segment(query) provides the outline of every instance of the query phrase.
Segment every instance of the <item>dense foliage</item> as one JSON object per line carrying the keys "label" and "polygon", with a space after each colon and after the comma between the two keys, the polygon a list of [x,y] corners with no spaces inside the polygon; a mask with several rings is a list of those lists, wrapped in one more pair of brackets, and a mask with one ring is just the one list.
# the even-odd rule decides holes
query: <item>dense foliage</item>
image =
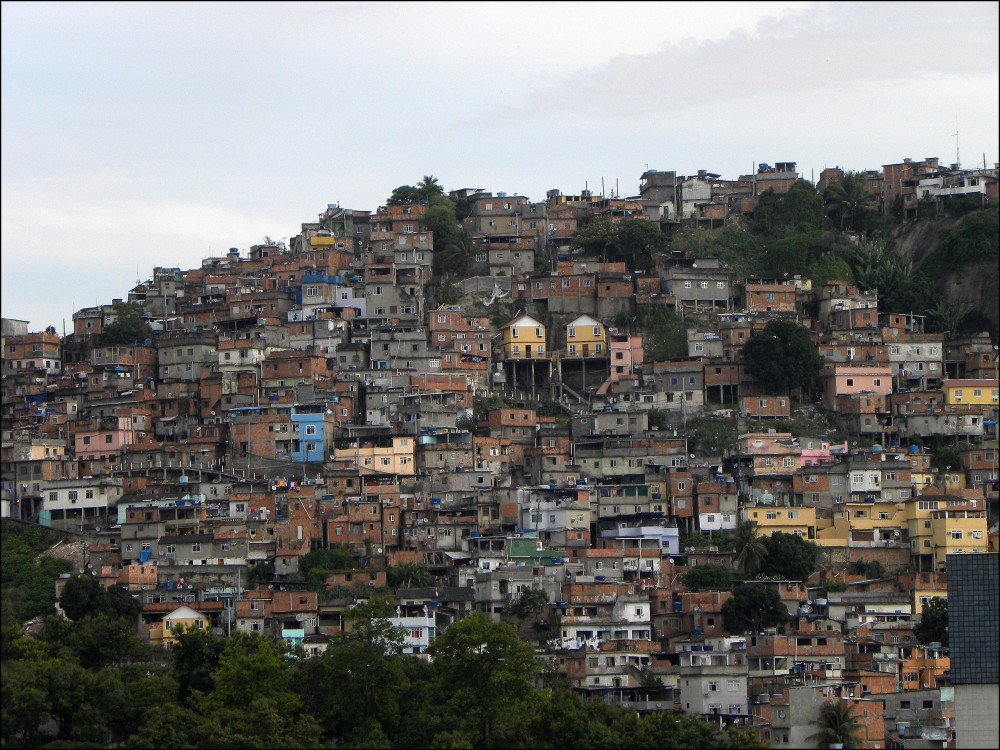
{"label": "dense foliage", "polygon": [[[585,702],[554,675],[542,675],[542,663],[511,627],[476,614],[453,624],[434,642],[432,663],[400,654],[401,635],[386,621],[387,602],[375,602],[355,609],[348,631],[335,637],[326,652],[312,658],[257,634],[240,633],[227,640],[205,631],[180,632],[172,650],[152,649],[125,619],[89,614],[73,623],[51,618],[40,637],[24,635],[16,622],[6,618],[3,633],[2,739],[4,747],[37,747],[53,740],[77,747],[263,748],[272,747],[422,748],[426,747],[743,748],[762,747],[751,733],[719,731],[714,725],[669,711],[642,716],[617,705]],[[534,687],[543,676],[547,687]]]}
{"label": "dense foliage", "polygon": [[127,302],[115,302],[112,307],[116,319],[104,327],[99,339],[101,345],[107,346],[116,345],[129,345],[142,344],[148,339],[154,338],[154,334],[143,316],[143,310],[141,306],[135,303]]}
{"label": "dense foliage", "polygon": [[715,564],[704,564],[692,568],[680,578],[687,589],[694,591],[724,591],[732,588],[734,581],[732,571],[723,565]]}
{"label": "dense foliage", "polygon": [[921,643],[927,644],[936,642],[947,648],[949,644],[948,617],[948,603],[946,598],[934,597],[922,609],[920,622],[914,629],[914,634]]}
{"label": "dense foliage", "polygon": [[616,222],[606,217],[600,217],[592,220],[577,230],[573,236],[573,242],[589,253],[609,262],[625,262],[627,268],[633,270],[648,271],[652,268],[655,254],[665,252],[667,245],[667,238],[656,224],[642,219],[633,219],[620,222]]}
{"label": "dense foliage", "polygon": [[725,630],[733,635],[759,631],[765,628],[782,626],[789,620],[789,614],[778,593],[775,589],[756,583],[748,583],[734,587],[733,597],[725,602],[721,609]]}
{"label": "dense foliage", "polygon": [[747,371],[760,381],[769,393],[780,394],[790,394],[794,389],[809,393],[815,389],[817,378],[823,365],[823,360],[805,328],[797,323],[783,320],[776,320],[768,323],[763,330],[754,332],[742,350]]}
{"label": "dense foliage", "polygon": [[34,526],[25,526],[6,520],[2,526],[2,596],[2,609],[4,616],[22,622],[37,616],[52,613],[55,600],[54,579],[59,575],[70,571],[70,564],[66,560],[41,554],[59,540],[59,535]]}
{"label": "dense foliage", "polygon": [[787,580],[806,581],[811,573],[816,570],[819,559],[819,547],[813,542],[794,534],[776,532],[770,536],[766,536],[761,539],[766,552],[761,571],[764,576],[777,577]]}

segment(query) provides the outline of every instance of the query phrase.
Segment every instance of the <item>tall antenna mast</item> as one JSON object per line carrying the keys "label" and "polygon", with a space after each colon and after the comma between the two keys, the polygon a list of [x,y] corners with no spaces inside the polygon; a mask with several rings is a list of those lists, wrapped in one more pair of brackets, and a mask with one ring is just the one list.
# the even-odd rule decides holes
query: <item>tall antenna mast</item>
{"label": "tall antenna mast", "polygon": [[956,165],[958,169],[961,166],[959,148],[959,135],[958,118],[958,114],[956,111],[956,131],[953,135],[956,140]]}

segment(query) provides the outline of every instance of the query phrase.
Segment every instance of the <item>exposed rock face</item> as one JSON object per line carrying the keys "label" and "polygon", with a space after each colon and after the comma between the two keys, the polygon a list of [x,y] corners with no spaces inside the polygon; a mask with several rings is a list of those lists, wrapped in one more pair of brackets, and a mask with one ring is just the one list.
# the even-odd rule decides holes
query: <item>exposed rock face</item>
{"label": "exposed rock face", "polygon": [[[991,335],[995,342],[1000,336],[1000,269],[998,256],[989,259],[978,261],[953,268],[949,273],[932,279],[936,291],[952,302],[966,302],[972,305],[974,312],[988,322]],[[960,225],[965,217],[922,220],[901,225],[893,231],[892,238],[895,248],[908,257],[912,258],[918,268],[940,245],[940,231]]]}

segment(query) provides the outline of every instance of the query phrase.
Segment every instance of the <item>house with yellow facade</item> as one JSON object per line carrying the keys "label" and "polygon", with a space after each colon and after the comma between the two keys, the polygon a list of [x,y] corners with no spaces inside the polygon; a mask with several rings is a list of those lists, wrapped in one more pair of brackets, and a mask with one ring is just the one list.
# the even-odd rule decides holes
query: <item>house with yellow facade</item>
{"label": "house with yellow facade", "polygon": [[741,519],[757,523],[759,536],[770,536],[778,532],[796,535],[808,540],[816,540],[816,509],[812,507],[787,507],[764,505],[751,505],[740,510]]}
{"label": "house with yellow facade", "polygon": [[360,443],[355,447],[335,449],[333,459],[335,466],[357,466],[363,474],[389,474],[412,475],[416,474],[415,457],[416,439],[406,436],[394,436],[389,444],[375,443]]}
{"label": "house with yellow facade", "polygon": [[905,504],[892,502],[878,502],[848,501],[835,504],[832,510],[832,519],[826,524],[820,522],[816,541],[820,546],[839,547],[870,548],[894,546],[902,543],[907,527],[907,518],[905,512]]}
{"label": "house with yellow facade", "polygon": [[960,405],[998,406],[998,383],[998,379],[945,379],[942,383],[942,389],[944,396],[944,403],[949,406]]}
{"label": "house with yellow facade", "polygon": [[905,503],[911,560],[921,570],[945,571],[947,554],[984,553],[988,551],[986,508],[984,499],[965,497],[930,490]]}
{"label": "house with yellow facade", "polygon": [[544,359],[546,355],[546,330],[543,324],[525,313],[522,313],[500,328],[499,335],[500,344],[497,349],[504,360],[521,360]]}
{"label": "house with yellow facade", "polygon": [[601,322],[587,315],[581,315],[566,326],[566,358],[607,358],[607,331]]}
{"label": "house with yellow facade", "polygon": [[202,613],[186,605],[181,605],[163,617],[162,621],[153,625],[149,632],[150,644],[159,645],[169,649],[176,640],[176,633],[186,629],[208,630],[210,626],[209,618]]}

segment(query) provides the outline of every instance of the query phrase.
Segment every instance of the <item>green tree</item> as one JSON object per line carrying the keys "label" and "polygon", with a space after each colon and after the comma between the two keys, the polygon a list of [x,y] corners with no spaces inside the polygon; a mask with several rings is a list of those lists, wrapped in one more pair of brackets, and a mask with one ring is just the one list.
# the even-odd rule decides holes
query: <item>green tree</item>
{"label": "green tree", "polygon": [[755,208],[751,225],[753,232],[768,238],[774,238],[824,228],[825,214],[822,200],[811,183],[804,180],[797,180],[786,193],[775,193],[771,188],[759,196],[758,202]]}
{"label": "green tree", "polygon": [[5,747],[18,743],[24,747],[35,747],[38,730],[48,717],[52,709],[51,702],[47,691],[39,682],[35,664],[27,660],[5,660],[0,675],[2,698],[0,702],[0,733]]}
{"label": "green tree", "polygon": [[974,305],[967,300],[954,301],[938,298],[933,306],[929,306],[926,310],[927,316],[927,330],[933,332],[942,332],[946,338],[953,338],[961,331],[963,323],[974,309]]}
{"label": "green tree", "polygon": [[388,585],[393,588],[403,587],[401,588],[426,587],[431,583],[431,576],[427,566],[418,563],[408,562],[387,567],[387,573]]}
{"label": "green tree", "polygon": [[322,593],[326,590],[326,584],[330,574],[334,571],[353,570],[357,564],[353,554],[353,550],[347,545],[341,544],[334,544],[327,548],[320,548],[312,550],[300,559],[299,570],[310,590]]}
{"label": "green tree", "polygon": [[941,229],[938,234],[939,242],[936,250],[924,260],[921,269],[929,278],[940,279],[973,263],[992,261],[995,265],[1000,254],[1000,212],[995,206],[965,215],[960,222],[953,226]]}
{"label": "green tree", "polygon": [[692,591],[725,591],[731,589],[734,583],[732,573],[729,569],[722,565],[714,564],[706,564],[690,568],[688,572],[683,575],[681,579],[685,586]]}
{"label": "green tree", "polygon": [[826,244],[823,232],[818,230],[790,233],[778,238],[772,239],[767,242],[764,256],[765,262],[766,277],[779,278],[805,274],[815,258],[824,252]]}
{"label": "green tree", "polygon": [[760,584],[750,583],[734,587],[732,598],[726,601],[721,610],[725,629],[731,634],[738,634],[751,632],[755,633],[764,628],[784,625],[789,617],[787,607],[783,604],[777,591]]}
{"label": "green tree", "polygon": [[864,219],[876,210],[877,205],[873,196],[867,186],[867,182],[864,173],[849,171],[830,184],[822,194],[826,212],[842,229],[859,230],[864,224]]}
{"label": "green tree", "polygon": [[761,571],[763,575],[780,577],[787,580],[805,581],[816,568],[819,555],[819,548],[814,542],[804,539],[797,535],[777,532],[766,537],[761,540],[767,552]]}
{"label": "green tree", "polygon": [[631,219],[620,223],[604,216],[593,219],[581,227],[574,233],[572,240],[589,254],[598,255],[604,260],[624,262],[629,269],[647,271],[652,268],[654,255],[663,252],[667,249],[667,239],[657,225],[644,219]]}
{"label": "green tree", "polygon": [[657,224],[644,219],[631,219],[619,223],[617,227],[616,248],[615,259],[625,261],[626,267],[632,270],[648,271],[652,269],[655,256],[666,251],[667,247],[667,238]]}
{"label": "green tree", "polygon": [[[213,690],[197,699],[197,706],[220,724],[221,732],[209,739],[211,746],[277,747],[319,747],[322,731],[315,719],[304,712],[302,698],[292,690],[292,662],[286,653],[267,638],[241,633],[229,639],[212,674]],[[246,721],[251,715],[254,721]]]}
{"label": "green tree", "polygon": [[477,612],[447,627],[428,650],[433,656],[433,666],[448,707],[478,730],[483,746],[493,747],[492,729],[502,718],[511,719],[510,708],[531,692],[533,680],[538,676],[540,666],[535,660],[532,648],[519,638],[516,629],[507,624],[490,622],[482,613]]}
{"label": "green tree", "polygon": [[643,305],[637,306],[636,325],[642,335],[647,358],[656,361],[665,361],[673,359],[682,359],[687,357],[687,326],[677,313],[661,305]]}
{"label": "green tree", "polygon": [[810,723],[819,729],[808,738],[824,748],[839,743],[846,748],[854,748],[860,741],[861,723],[855,715],[853,709],[853,704],[845,700],[830,700],[821,706],[817,718]]}
{"label": "green tree", "polygon": [[137,637],[135,620],[115,617],[104,612],[88,615],[74,623],[69,641],[69,645],[83,667],[93,670],[105,668],[120,668],[127,663],[149,659],[149,645]]}
{"label": "green tree", "polygon": [[390,196],[386,201],[386,205],[403,205],[417,203],[423,199],[423,195],[418,187],[410,185],[401,185],[393,190]]}
{"label": "green tree", "polygon": [[145,340],[154,338],[154,333],[143,317],[143,310],[138,304],[129,302],[114,302],[112,308],[116,320],[104,326],[99,339],[101,344],[106,346],[142,344]]}
{"label": "green tree", "polygon": [[429,203],[435,198],[444,194],[444,190],[440,185],[437,178],[431,175],[425,175],[417,187],[422,199]]}
{"label": "green tree", "polygon": [[100,585],[93,577],[85,574],[70,575],[64,586],[60,598],[60,605],[69,619],[76,621],[81,619],[91,611],[91,607],[97,595]]}
{"label": "green tree", "polygon": [[377,722],[381,731],[395,735],[401,728],[403,700],[411,686],[400,657],[387,653],[378,643],[365,641],[356,634],[341,637],[322,654],[303,661],[298,670],[297,689],[306,709],[320,724],[327,739],[342,741]]}
{"label": "green tree", "polygon": [[920,642],[926,644],[934,642],[940,643],[944,647],[949,647],[948,616],[948,603],[946,598],[935,597],[922,607],[920,623],[914,628],[914,634]]}
{"label": "green tree", "polygon": [[696,260],[703,258],[716,258],[726,266],[732,269],[738,279],[759,278],[768,275],[765,243],[760,236],[739,225],[729,224],[720,229],[686,229],[679,233],[670,243],[669,248],[672,252],[681,253]]}
{"label": "green tree", "polygon": [[541,615],[548,601],[548,596],[542,589],[526,589],[507,606],[508,613],[520,620],[535,619]]}
{"label": "green tree", "polygon": [[578,228],[572,236],[572,242],[582,248],[589,255],[597,255],[604,258],[614,254],[618,238],[618,232],[616,224],[608,217],[596,217]]}
{"label": "green tree", "polygon": [[746,576],[753,577],[759,574],[762,569],[768,553],[767,548],[758,534],[758,527],[755,521],[739,520],[733,534],[733,542],[735,553],[734,561]]}
{"label": "green tree", "polygon": [[851,260],[854,277],[861,290],[877,290],[879,310],[889,312],[901,312],[924,311],[930,297],[931,287],[923,271],[918,272],[912,259],[903,255],[883,236],[875,236],[862,243],[855,249]]}
{"label": "green tree", "polygon": [[10,619],[20,623],[37,616],[54,613],[55,581],[61,573],[70,572],[71,566],[68,561],[41,553],[61,538],[55,533],[38,527],[24,526],[5,520],[2,526],[2,543],[0,547],[2,558],[2,571],[0,577],[2,584],[2,615],[5,622]]}
{"label": "green tree", "polygon": [[808,274],[814,288],[819,288],[828,281],[837,280],[853,282],[853,273],[849,262],[836,251],[827,251],[814,258],[809,267]]}
{"label": "green tree", "polygon": [[446,283],[439,286],[437,290],[437,300],[439,304],[446,305],[456,305],[462,300],[462,290],[457,284],[451,283]]}
{"label": "green tree", "polygon": [[797,323],[790,321],[776,320],[768,323],[763,330],[754,332],[743,349],[743,353],[746,370],[761,382],[769,392],[777,394],[790,393],[797,388],[810,394],[815,389],[818,375],[823,365],[823,360],[805,328]]}
{"label": "green tree", "polygon": [[226,642],[209,631],[191,628],[174,632],[174,643],[171,649],[174,661],[172,671],[178,685],[178,699],[184,705],[193,705],[198,695],[210,693],[213,687],[211,675],[217,666]]}

